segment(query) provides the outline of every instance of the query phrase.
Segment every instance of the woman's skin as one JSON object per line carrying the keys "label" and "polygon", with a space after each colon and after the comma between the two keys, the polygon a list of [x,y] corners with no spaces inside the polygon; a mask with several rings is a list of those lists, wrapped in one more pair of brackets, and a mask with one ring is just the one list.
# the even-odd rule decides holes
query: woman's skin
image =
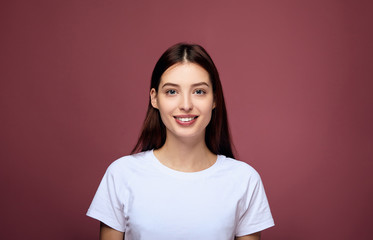
{"label": "woman's skin", "polygon": [[[160,149],[154,150],[154,154],[161,163],[170,168],[178,171],[187,172],[194,172],[206,169],[213,165],[217,159],[217,155],[213,154],[207,147],[205,141],[205,130],[211,118],[212,111],[215,107],[213,88],[207,71],[198,65],[193,63],[186,62],[173,65],[163,73],[158,89],[151,89],[150,94],[152,106],[159,110],[162,121],[166,127],[166,139],[165,143]],[[123,240],[124,234],[101,223],[100,228],[100,240]],[[235,238],[238,240],[260,240],[260,232],[249,235]]]}
{"label": "woman's skin", "polygon": [[[216,162],[217,156],[209,151],[205,142],[205,131],[206,127],[210,121],[212,112],[215,106],[213,89],[207,71],[198,65],[191,63],[180,63],[170,67],[163,74],[157,91],[153,88],[150,93],[152,106],[159,110],[162,121],[166,127],[166,139],[165,143],[161,148],[154,151],[155,155],[160,162],[166,166],[175,170],[185,172],[194,172],[203,170],[211,166]],[[190,121],[182,121],[179,119],[190,119]]]}
{"label": "woman's skin", "polygon": [[100,240],[123,240],[124,238],[124,233],[116,230],[108,226],[101,222],[100,223]]}

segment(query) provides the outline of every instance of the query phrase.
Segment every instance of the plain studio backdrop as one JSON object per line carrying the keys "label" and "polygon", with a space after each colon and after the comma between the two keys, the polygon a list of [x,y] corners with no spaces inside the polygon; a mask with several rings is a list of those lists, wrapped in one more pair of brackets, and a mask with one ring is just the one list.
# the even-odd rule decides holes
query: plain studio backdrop
{"label": "plain studio backdrop", "polygon": [[0,217],[1,239],[32,239],[75,240],[98,239],[99,222],[84,216],[105,171],[112,161],[129,153],[136,141],[146,112],[151,73],[156,61],[169,46],[182,41],[199,43],[207,49],[218,67],[224,89],[233,139],[240,160],[247,162],[259,171],[264,183],[276,225],[263,233],[263,240],[369,239],[373,210],[372,184],[373,136],[373,93],[372,49],[373,9],[371,1],[248,1],[150,1],[119,0],[17,1],[5,0],[0,3],[1,50],[0,121],[1,150],[0,181]]}

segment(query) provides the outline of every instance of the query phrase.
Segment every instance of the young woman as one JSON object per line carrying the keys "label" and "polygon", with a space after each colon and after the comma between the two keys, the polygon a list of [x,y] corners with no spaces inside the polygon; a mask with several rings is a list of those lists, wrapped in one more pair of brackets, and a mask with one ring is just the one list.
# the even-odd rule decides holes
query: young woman
{"label": "young woman", "polygon": [[100,239],[107,240],[133,239],[138,240],[166,240],[170,239],[191,240],[227,240],[240,239],[255,240],[260,239],[260,232],[274,224],[261,180],[257,172],[247,164],[233,159],[227,116],[223,94],[218,72],[208,53],[201,46],[181,43],[169,48],[157,62],[152,75],[149,104],[141,135],[131,155],[118,159],[110,165],[105,174],[89,209],[87,215],[100,221]]}

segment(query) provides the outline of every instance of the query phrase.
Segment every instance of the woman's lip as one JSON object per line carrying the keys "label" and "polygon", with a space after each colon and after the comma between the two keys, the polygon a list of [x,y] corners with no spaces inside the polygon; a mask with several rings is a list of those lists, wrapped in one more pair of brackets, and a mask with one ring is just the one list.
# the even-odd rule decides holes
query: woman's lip
{"label": "woman's lip", "polygon": [[174,118],[194,118],[199,116],[196,115],[178,115],[174,116]]}
{"label": "woman's lip", "polygon": [[[189,126],[193,124],[196,120],[198,116],[194,115],[177,115],[179,116],[174,116],[176,122],[181,125],[184,126]],[[180,119],[186,119],[188,118],[192,120],[187,121],[183,121]]]}

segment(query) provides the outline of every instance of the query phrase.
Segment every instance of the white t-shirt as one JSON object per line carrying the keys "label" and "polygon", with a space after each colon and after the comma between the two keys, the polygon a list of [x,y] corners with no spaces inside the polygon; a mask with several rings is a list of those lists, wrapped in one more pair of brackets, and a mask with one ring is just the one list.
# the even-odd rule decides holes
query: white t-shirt
{"label": "white t-shirt", "polygon": [[207,169],[197,172],[180,172],[169,168],[159,162],[152,150],[133,155],[122,157],[111,164],[105,174],[88,211],[87,215],[104,223],[112,228],[125,233],[125,240],[164,240],[168,239],[181,240],[230,240],[237,236],[241,236],[254,233],[270,227],[274,225],[267,199],[259,174],[246,163],[219,155],[215,164]]}

